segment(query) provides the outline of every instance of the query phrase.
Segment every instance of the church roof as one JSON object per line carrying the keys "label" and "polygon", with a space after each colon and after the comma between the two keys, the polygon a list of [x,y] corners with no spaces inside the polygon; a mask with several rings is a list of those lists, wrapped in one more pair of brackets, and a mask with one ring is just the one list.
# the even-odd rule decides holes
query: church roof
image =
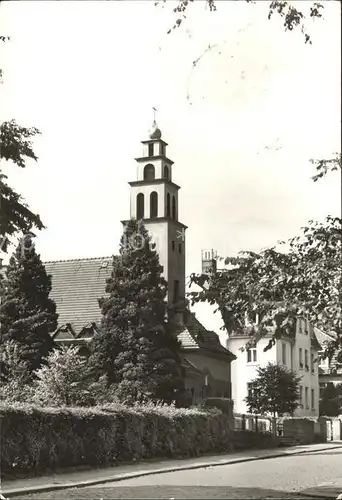
{"label": "church roof", "polygon": [[[95,258],[45,262],[46,272],[52,276],[52,290],[50,296],[56,303],[58,315],[58,328],[53,337],[61,341],[72,341],[72,339],[90,339],[95,328],[100,325],[101,317],[101,311],[98,303],[98,299],[105,296],[106,279],[110,277],[112,269],[112,256]],[[184,316],[185,324],[177,333],[183,349],[203,349],[214,354],[225,355],[234,360],[234,355],[221,345],[218,335],[214,332],[206,330],[190,311],[186,311]]]}
{"label": "church roof", "polygon": [[214,354],[219,354],[229,356],[232,360],[236,358],[230,351],[223,347],[219,339],[219,337],[215,332],[207,330],[197,319],[193,313],[187,310],[184,315],[184,327],[180,327],[178,337],[184,349],[202,349],[210,352]]}
{"label": "church roof", "polygon": [[105,291],[106,279],[110,277],[112,268],[111,263],[113,257],[100,257],[95,258],[55,261],[44,263],[47,273],[52,275],[52,290],[50,296],[56,303],[57,309],[59,316],[59,326],[70,324],[76,336],[89,324],[94,323],[99,324],[101,317],[101,311],[98,303],[98,299],[106,295]]}

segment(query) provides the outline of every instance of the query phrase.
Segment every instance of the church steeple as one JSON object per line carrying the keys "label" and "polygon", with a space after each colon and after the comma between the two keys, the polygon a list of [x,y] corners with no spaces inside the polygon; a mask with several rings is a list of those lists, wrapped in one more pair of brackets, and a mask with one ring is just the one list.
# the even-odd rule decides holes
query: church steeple
{"label": "church steeple", "polygon": [[142,156],[135,158],[137,166],[137,181],[129,182],[131,189],[130,218],[142,219],[156,244],[157,250],[159,254],[160,262],[164,269],[164,276],[168,283],[168,302],[171,304],[185,298],[185,234],[186,226],[178,221],[178,192],[180,187],[172,181],[172,169],[174,162],[167,155],[167,144],[162,138],[162,134],[155,119],[148,135],[148,139],[142,141]]}

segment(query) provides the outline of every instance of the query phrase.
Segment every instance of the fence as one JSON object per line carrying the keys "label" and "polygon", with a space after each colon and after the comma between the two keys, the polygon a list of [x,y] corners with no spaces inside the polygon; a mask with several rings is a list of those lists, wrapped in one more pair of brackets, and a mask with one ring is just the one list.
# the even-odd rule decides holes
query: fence
{"label": "fence", "polygon": [[234,430],[246,430],[254,432],[267,433],[272,433],[272,419],[264,416],[244,414],[240,414],[234,413]]}

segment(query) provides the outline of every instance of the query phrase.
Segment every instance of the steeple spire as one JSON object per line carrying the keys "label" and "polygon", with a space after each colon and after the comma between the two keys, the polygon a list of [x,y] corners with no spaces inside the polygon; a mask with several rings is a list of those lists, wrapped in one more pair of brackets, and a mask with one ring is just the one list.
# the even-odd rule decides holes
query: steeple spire
{"label": "steeple spire", "polygon": [[156,118],[157,107],[152,107],[153,112],[154,114],[154,118],[152,126],[149,132],[149,135],[150,139],[161,139],[161,132],[157,125]]}

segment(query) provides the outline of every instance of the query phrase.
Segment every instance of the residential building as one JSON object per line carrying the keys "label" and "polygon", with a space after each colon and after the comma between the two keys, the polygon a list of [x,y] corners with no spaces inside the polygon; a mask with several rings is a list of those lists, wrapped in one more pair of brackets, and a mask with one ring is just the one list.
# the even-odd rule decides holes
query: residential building
{"label": "residential building", "polygon": [[331,357],[322,358],[325,349],[329,343],[336,340],[336,336],[332,333],[328,334],[315,327],[315,334],[321,346],[319,363],[319,379],[320,397],[328,383],[332,383],[336,386],[342,383],[342,359],[338,360],[338,354],[337,350]]}
{"label": "residential building", "polygon": [[315,335],[313,328],[305,318],[299,317],[296,322],[295,330],[292,336],[285,336],[275,341],[275,345],[271,349],[264,351],[272,335],[272,331],[262,338],[251,348],[245,350],[245,346],[251,337],[252,326],[247,326],[242,334],[232,333],[227,341],[227,347],[236,357],[231,369],[232,377],[232,397],[234,401],[234,410],[238,413],[248,413],[247,405],[244,400],[248,394],[250,382],[257,377],[257,369],[261,366],[266,366],[269,362],[281,364],[297,373],[301,377],[300,386],[300,407],[295,411],[295,416],[318,416],[319,404],[318,366],[317,357],[320,346]]}

